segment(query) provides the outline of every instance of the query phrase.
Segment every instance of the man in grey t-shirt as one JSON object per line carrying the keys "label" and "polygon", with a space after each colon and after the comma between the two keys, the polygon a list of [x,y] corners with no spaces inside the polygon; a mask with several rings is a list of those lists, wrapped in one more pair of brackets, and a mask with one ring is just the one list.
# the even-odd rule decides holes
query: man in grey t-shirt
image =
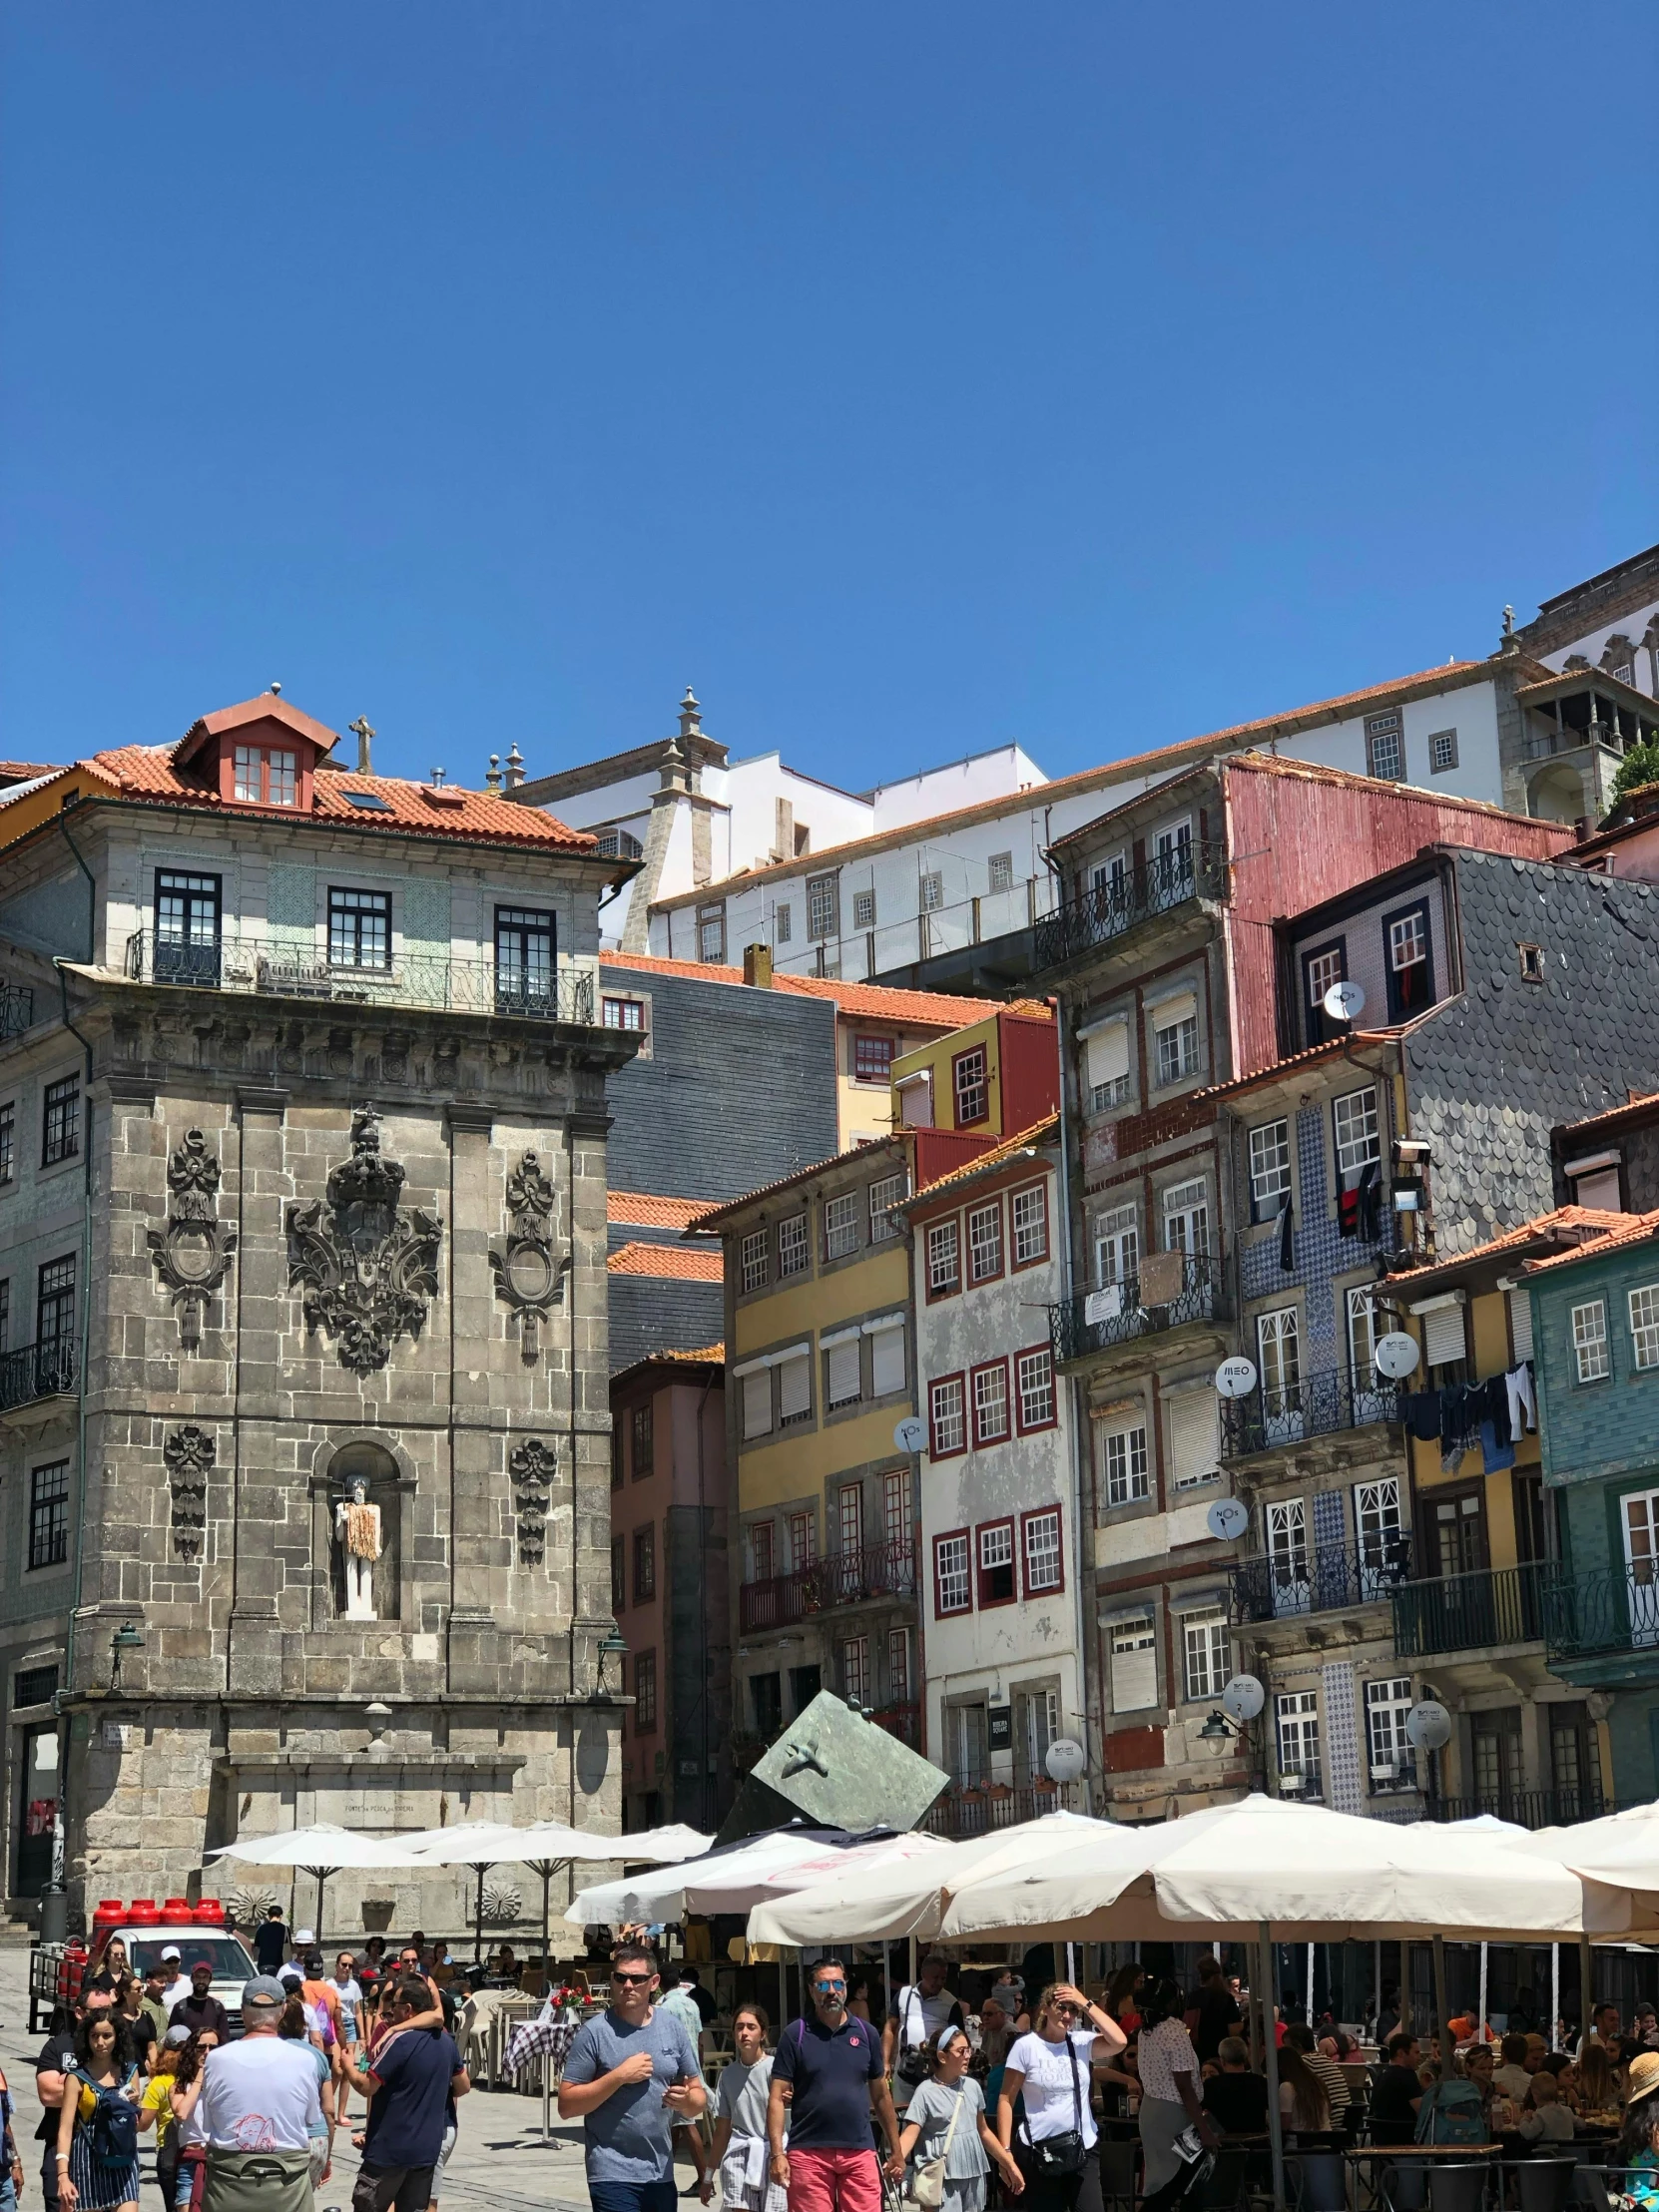
{"label": "man in grey t-shirt", "polygon": [[652,1952],[643,1944],[623,1943],[613,1952],[610,2009],[582,2025],[570,2046],[558,2095],[560,2117],[584,2120],[585,2166],[592,2212],[675,2212],[677,2196],[673,2170],[672,2129],[696,2120],[708,2104],[695,2046],[682,2023],[652,2004],[659,1984]]}

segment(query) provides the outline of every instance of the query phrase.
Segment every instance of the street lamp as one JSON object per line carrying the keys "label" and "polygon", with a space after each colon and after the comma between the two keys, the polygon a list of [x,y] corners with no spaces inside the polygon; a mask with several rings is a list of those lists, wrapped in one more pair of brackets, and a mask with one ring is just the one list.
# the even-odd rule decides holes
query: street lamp
{"label": "street lamp", "polygon": [[597,1688],[600,1695],[606,1694],[605,1670],[607,1660],[614,1657],[618,1665],[618,1680],[615,1694],[620,1695],[622,1686],[622,1663],[628,1655],[629,1647],[625,1639],[614,1627],[598,1646],[599,1663]]}
{"label": "street lamp", "polygon": [[1201,1740],[1212,1742],[1230,1741],[1243,1735],[1244,1729],[1241,1724],[1232,1723],[1220,1709],[1214,1709],[1198,1733]]}
{"label": "street lamp", "polygon": [[136,1621],[129,1619],[122,1622],[112,1636],[111,1645],[112,1658],[111,1689],[112,1693],[120,1690],[122,1682],[122,1661],[125,1654],[144,1649],[146,1641],[143,1629]]}

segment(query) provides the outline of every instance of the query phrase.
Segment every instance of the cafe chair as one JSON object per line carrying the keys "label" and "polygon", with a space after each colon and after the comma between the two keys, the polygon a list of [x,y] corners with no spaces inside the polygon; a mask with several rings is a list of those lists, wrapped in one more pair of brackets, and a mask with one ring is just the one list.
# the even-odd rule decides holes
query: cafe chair
{"label": "cafe chair", "polygon": [[1407,2155],[1383,2165],[1379,2191],[1386,2212],[1424,2212],[1427,2204],[1427,2163],[1420,2159],[1413,2161]]}
{"label": "cafe chair", "polygon": [[1296,2212],[1347,2212],[1346,2180],[1343,2157],[1337,2150],[1289,2153],[1286,2160],[1287,2177],[1294,2181]]}
{"label": "cafe chair", "polygon": [[1482,2212],[1492,2169],[1482,2162],[1438,2164],[1429,2171],[1429,2212]]}
{"label": "cafe chair", "polygon": [[[1224,2146],[1215,2152],[1211,2171],[1194,2195],[1185,2200],[1182,2212],[1242,2212],[1248,2201],[1251,2154],[1247,2148]],[[1102,2174],[1102,2192],[1106,2191],[1104,2168]]]}
{"label": "cafe chair", "polygon": [[1122,2207],[1124,2212],[1134,2212],[1138,2138],[1112,2139],[1101,2137],[1097,2150],[1100,2193],[1106,2212],[1113,2212],[1113,2207]]}
{"label": "cafe chair", "polygon": [[1514,2168],[1518,2191],[1518,2212],[1561,2212],[1572,2197],[1575,2177],[1578,2170],[1577,2162],[1570,2158],[1545,2158],[1519,2161]]}
{"label": "cafe chair", "polygon": [[1603,2169],[1586,2164],[1575,2165],[1573,2178],[1572,2201],[1590,2208],[1590,2212],[1611,2212],[1610,2204]]}

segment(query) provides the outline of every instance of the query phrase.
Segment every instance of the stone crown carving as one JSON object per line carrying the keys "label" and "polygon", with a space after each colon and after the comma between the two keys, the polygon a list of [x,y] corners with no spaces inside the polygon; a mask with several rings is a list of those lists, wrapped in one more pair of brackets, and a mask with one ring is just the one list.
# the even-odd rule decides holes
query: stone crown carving
{"label": "stone crown carving", "polygon": [[397,1338],[418,1336],[438,1287],[437,1260],[443,1225],[436,1214],[417,1208],[404,1212],[398,1203],[405,1178],[405,1168],[381,1154],[378,1113],[366,1106],[352,1114],[350,1158],[329,1173],[324,1201],[289,1207],[286,1221],[290,1287],[304,1287],[303,1312],[308,1330],[323,1330],[334,1342],[342,1367],[365,1375],[384,1367]]}
{"label": "stone crown carving", "polygon": [[171,1518],[176,1547],[182,1559],[193,1561],[200,1556],[205,1532],[207,1476],[216,1463],[217,1449],[213,1434],[194,1424],[188,1424],[172,1432],[164,1441],[163,1455],[169,1474],[172,1495]]}
{"label": "stone crown carving", "polygon": [[519,1320],[522,1358],[532,1364],[539,1356],[540,1329],[547,1313],[563,1301],[565,1280],[571,1265],[568,1251],[556,1256],[551,1224],[557,1195],[534,1150],[527,1150],[506,1183],[508,1221],[506,1238],[488,1252],[498,1298],[512,1310]]}
{"label": "stone crown carving", "polygon": [[199,1345],[206,1301],[221,1287],[238,1244],[238,1233],[218,1222],[217,1207],[221,1168],[201,1129],[190,1129],[168,1164],[168,1182],[171,1196],[166,1230],[150,1230],[147,1240],[154,1265],[173,1301],[184,1349],[194,1351]]}

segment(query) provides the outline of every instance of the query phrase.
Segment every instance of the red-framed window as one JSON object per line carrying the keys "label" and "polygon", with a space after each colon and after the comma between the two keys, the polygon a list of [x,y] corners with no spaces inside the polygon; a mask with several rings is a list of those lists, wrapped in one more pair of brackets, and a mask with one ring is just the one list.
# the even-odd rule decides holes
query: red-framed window
{"label": "red-framed window", "polygon": [[963,1128],[985,1120],[989,1113],[988,1078],[988,1051],[982,1044],[952,1057],[952,1085],[956,1128]]}
{"label": "red-framed window", "polygon": [[1040,1264],[1049,1257],[1047,1210],[1047,1186],[1045,1181],[1015,1190],[1010,1197],[1010,1264],[1014,1272]]}
{"label": "red-framed window", "polygon": [[978,1608],[982,1610],[1016,1601],[1018,1597],[1015,1524],[1010,1517],[981,1524],[974,1531]]}
{"label": "red-framed window", "polygon": [[1018,1430],[1021,1435],[1055,1426],[1057,1422],[1057,1396],[1050,1346],[1044,1345],[1016,1353],[1014,1361],[1014,1404]]}
{"label": "red-framed window", "polygon": [[853,1039],[853,1076],[855,1081],[886,1085],[889,1081],[893,1052],[892,1038],[859,1032]]}
{"label": "red-framed window", "polygon": [[966,1527],[936,1534],[933,1544],[934,1593],[935,1615],[940,1618],[972,1611],[970,1531]]}
{"label": "red-framed window", "polygon": [[974,1286],[1001,1278],[1003,1271],[1003,1224],[1000,1198],[993,1198],[987,1202],[969,1209],[966,1216],[969,1259],[969,1281]]}
{"label": "red-framed window", "polygon": [[1024,1593],[1027,1599],[1063,1592],[1065,1588],[1062,1516],[1058,1505],[1021,1514],[1021,1553]]}
{"label": "red-framed window", "polygon": [[953,1216],[945,1220],[927,1224],[925,1241],[927,1295],[929,1302],[955,1295],[961,1289],[961,1233],[959,1217]]}
{"label": "red-framed window", "polygon": [[1008,1361],[1002,1359],[971,1370],[971,1401],[974,1445],[987,1446],[1006,1439],[1011,1433]]}
{"label": "red-framed window", "polygon": [[965,1377],[959,1372],[933,1381],[929,1384],[928,1402],[931,1458],[936,1459],[962,1454],[967,1448]]}
{"label": "red-framed window", "polygon": [[296,810],[305,796],[303,770],[310,763],[298,747],[257,745],[233,742],[226,749],[222,774],[222,796],[242,803]]}

